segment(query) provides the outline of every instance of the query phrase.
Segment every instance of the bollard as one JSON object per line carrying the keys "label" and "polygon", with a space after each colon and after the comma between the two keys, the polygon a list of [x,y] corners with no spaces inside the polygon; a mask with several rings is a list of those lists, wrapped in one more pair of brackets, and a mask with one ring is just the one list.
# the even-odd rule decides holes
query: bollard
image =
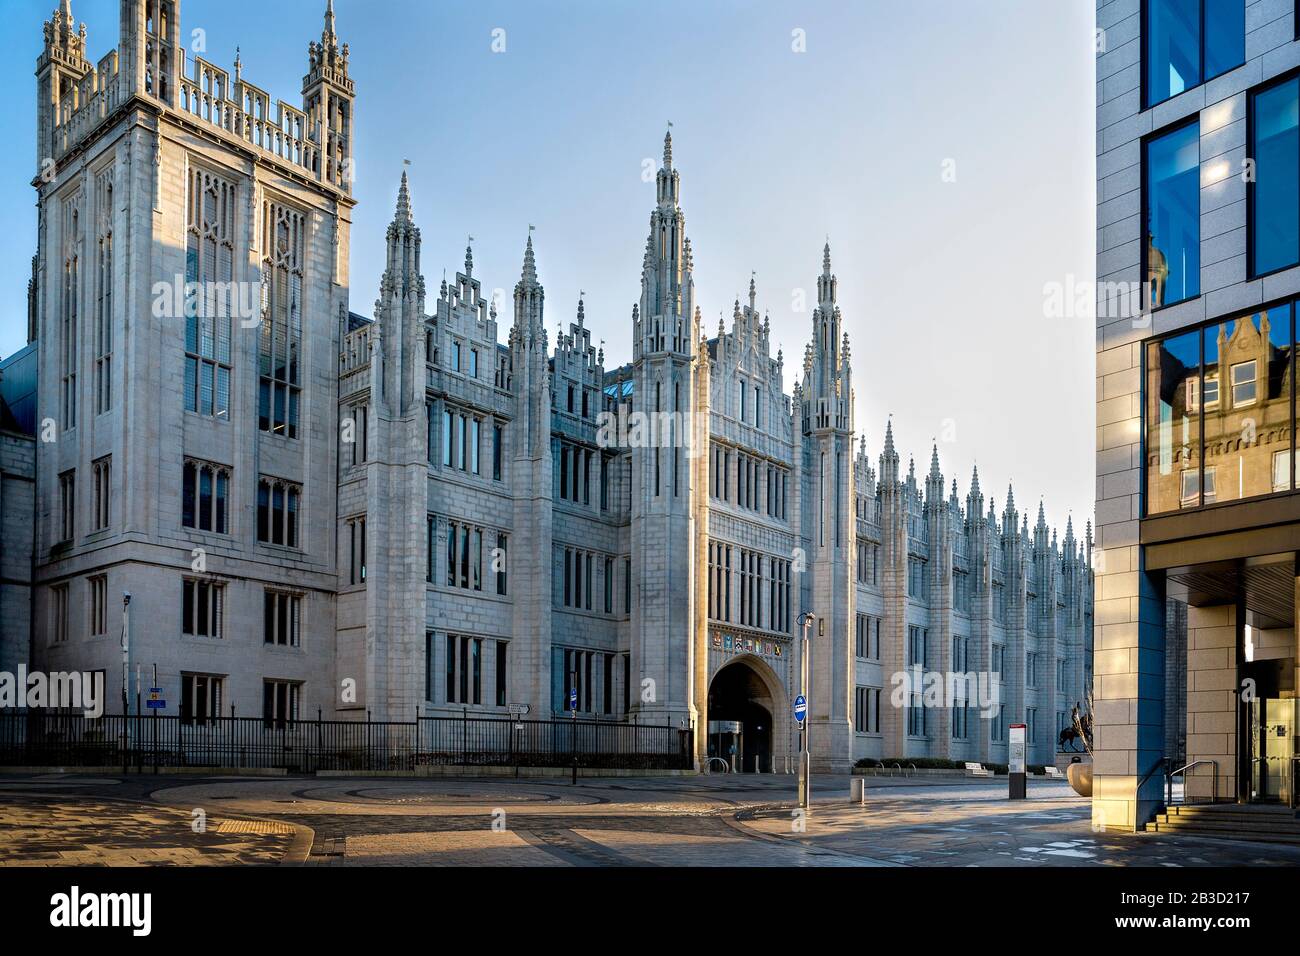
{"label": "bollard", "polygon": [[866,780],[865,776],[855,776],[851,777],[851,789],[850,804],[866,805]]}

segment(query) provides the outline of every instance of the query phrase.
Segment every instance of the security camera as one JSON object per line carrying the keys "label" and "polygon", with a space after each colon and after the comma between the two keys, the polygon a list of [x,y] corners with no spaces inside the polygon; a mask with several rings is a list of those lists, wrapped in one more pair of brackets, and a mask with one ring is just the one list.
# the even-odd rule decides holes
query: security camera
{"label": "security camera", "polygon": [[130,592],[123,592],[123,602],[124,606],[129,605],[131,600],[131,596]]}

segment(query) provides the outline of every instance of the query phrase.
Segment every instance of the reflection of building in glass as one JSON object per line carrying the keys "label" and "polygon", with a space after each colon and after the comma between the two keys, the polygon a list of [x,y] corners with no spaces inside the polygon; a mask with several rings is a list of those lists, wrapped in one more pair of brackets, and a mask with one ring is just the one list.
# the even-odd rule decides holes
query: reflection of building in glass
{"label": "reflection of building in glass", "polygon": [[1292,487],[1292,307],[1284,305],[1150,343],[1146,346],[1147,512],[1152,514],[1289,491]]}

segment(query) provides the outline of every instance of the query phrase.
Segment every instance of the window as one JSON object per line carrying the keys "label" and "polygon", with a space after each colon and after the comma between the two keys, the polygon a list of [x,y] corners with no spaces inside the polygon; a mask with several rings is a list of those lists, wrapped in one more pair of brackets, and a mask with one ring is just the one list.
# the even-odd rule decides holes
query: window
{"label": "window", "polygon": [[1256,362],[1252,360],[1231,366],[1230,371],[1233,408],[1254,404],[1256,400]]}
{"label": "window", "polygon": [[[447,546],[447,586],[482,591],[482,559],[483,529],[452,521],[448,523]],[[504,582],[500,581],[498,586],[504,586]]]}
{"label": "window", "polygon": [[367,539],[366,516],[363,515],[348,519],[349,567],[349,585],[365,584],[367,577]]}
{"label": "window", "polygon": [[238,205],[236,187],[202,169],[195,168],[190,171],[187,201],[185,319],[186,323],[185,360],[185,410],[206,416],[222,418],[229,415],[232,369],[231,342],[231,319],[240,304],[231,300],[234,288],[234,216]]}
{"label": "window", "polygon": [[[1191,332],[1150,344],[1148,348],[1145,406],[1146,460],[1146,508],[1148,515],[1171,511],[1187,505],[1189,492],[1199,494],[1199,411],[1194,401],[1188,399],[1195,394],[1194,383],[1200,380],[1199,333]],[[1190,489],[1186,475],[1189,465],[1193,475]]]}
{"label": "window", "polygon": [[[1214,413],[1199,414],[1201,462],[1206,475],[1200,479],[1203,503],[1234,501],[1274,492],[1274,452],[1280,449],[1289,452],[1292,445],[1291,404],[1291,308],[1289,304],[1208,326],[1202,331],[1203,381],[1212,378],[1225,380],[1226,393]],[[1181,507],[1195,507],[1196,479],[1183,479],[1188,483],[1180,496]],[[1194,472],[1198,461],[1189,460],[1186,467]]]}
{"label": "window", "polygon": [[1250,232],[1251,276],[1257,276],[1300,263],[1300,78],[1292,78],[1255,92],[1250,99],[1249,125],[1251,132],[1250,155],[1255,164],[1253,180],[1248,180],[1248,217]]}
{"label": "window", "polygon": [[1293,465],[1294,453],[1287,451],[1278,451],[1273,453],[1272,462],[1272,491],[1276,492],[1289,490],[1291,486],[1291,478],[1293,471]]}
{"label": "window", "polygon": [[263,713],[264,727],[283,727],[299,719],[299,708],[302,684],[298,682],[268,679],[263,681]]}
{"label": "window", "polygon": [[1147,0],[1144,28],[1146,105],[1152,106],[1198,85],[1242,64],[1245,56],[1245,21],[1243,0]]}
{"label": "window", "polygon": [[91,637],[99,637],[107,634],[107,577],[103,575],[97,575],[88,578],[89,592],[89,632]]}
{"label": "window", "polygon": [[300,635],[301,595],[268,589],[264,593],[264,644],[281,646],[298,647],[300,643]]}
{"label": "window", "polygon": [[224,685],[224,676],[208,674],[182,672],[180,676],[181,686],[180,723],[187,725],[211,723],[215,718],[219,717],[222,704]]}
{"label": "window", "polygon": [[77,417],[77,372],[79,360],[78,341],[80,328],[79,309],[80,286],[79,275],[79,263],[81,248],[80,223],[78,207],[79,196],[65,203],[63,214],[64,224],[64,256],[61,268],[59,299],[61,338],[59,353],[60,369],[60,411],[64,430],[75,428]]}
{"label": "window", "polygon": [[1026,708],[1026,743],[1032,744],[1038,741],[1037,711],[1036,708]]}
{"label": "window", "polygon": [[67,641],[69,634],[68,587],[65,583],[51,587],[52,621],[52,630],[51,637],[53,642],[57,643]]}
{"label": "window", "polygon": [[59,478],[60,498],[60,508],[59,541],[64,542],[72,540],[75,534],[75,470],[70,470],[60,474]]}
{"label": "window", "polygon": [[478,350],[471,348],[469,354],[469,369],[468,374],[470,378],[478,378]]}
{"label": "window", "polygon": [[96,531],[106,529],[110,524],[111,476],[111,456],[105,456],[92,463],[93,491],[91,530]]}
{"label": "window", "polygon": [[880,708],[880,689],[865,687],[856,687],[855,691],[854,724],[856,733],[880,733],[880,728],[879,712]]}
{"label": "window", "polygon": [[1037,654],[1029,651],[1026,655],[1026,671],[1025,682],[1027,687],[1038,687],[1038,665]]}
{"label": "window", "polygon": [[503,446],[504,430],[500,424],[493,424],[492,466],[492,478],[498,481],[502,480],[503,462],[503,456],[504,450]]}
{"label": "window", "polygon": [[495,669],[496,677],[496,706],[501,707],[507,706],[508,641],[496,641]]}
{"label": "window", "polygon": [[450,410],[443,410],[442,444],[443,456],[442,462],[445,467],[453,467],[453,443],[452,438],[453,416]]}
{"label": "window", "polygon": [[1005,731],[1007,724],[1006,718],[1005,705],[999,704],[997,714],[990,729],[990,737],[993,742],[1002,742],[1005,738]]}
{"label": "window", "polygon": [[96,415],[111,410],[112,357],[113,345],[113,295],[115,282],[113,251],[113,169],[99,175],[96,182],[97,211],[96,286],[94,342],[95,404]]}
{"label": "window", "polygon": [[991,667],[992,672],[997,675],[997,679],[1001,681],[1004,670],[1005,646],[998,644],[993,644],[991,647],[991,654],[992,658]]}
{"label": "window", "polygon": [[259,480],[257,517],[258,527],[258,541],[295,548],[299,547],[298,532],[298,515],[301,498],[301,489],[299,485],[274,478],[263,477]]}
{"label": "window", "polygon": [[187,458],[183,467],[182,500],[182,525],[187,528],[224,534],[228,533],[228,500],[230,480],[230,471],[222,466]]}
{"label": "window", "polygon": [[625,613],[631,614],[632,605],[631,560],[629,558],[624,560],[624,599]]}
{"label": "window", "polygon": [[1199,294],[1200,250],[1200,182],[1199,123],[1193,122],[1147,140],[1144,159],[1146,230],[1143,253],[1148,301],[1151,308],[1157,308],[1195,297]]}
{"label": "window", "polygon": [[446,704],[482,704],[482,638],[448,634],[446,640]]}
{"label": "window", "polygon": [[927,595],[926,562],[918,558],[908,558],[908,597],[923,601]]}
{"label": "window", "polygon": [[453,340],[452,345],[452,369],[458,372],[462,371],[462,346],[460,342]]}
{"label": "window", "polygon": [[502,596],[506,595],[508,582],[507,576],[508,570],[508,540],[505,534],[497,533],[497,552],[493,557],[493,563],[496,570],[496,593]]}
{"label": "window", "polygon": [[351,464],[355,465],[363,463],[368,460],[368,404],[363,403],[352,406],[350,412],[351,426],[350,433],[351,455]]}
{"label": "window", "polygon": [[614,587],[613,574],[613,558],[606,557],[604,560],[603,572],[604,596],[604,612],[607,614],[613,614]]}
{"label": "window", "polygon": [[224,586],[212,582],[185,578],[182,583],[182,633],[186,635],[219,638],[223,637],[223,624]]}
{"label": "window", "polygon": [[303,305],[304,249],[308,218],[302,213],[276,202],[263,203],[262,270],[262,318],[259,357],[259,430],[293,439],[297,439],[301,380],[300,357]]}

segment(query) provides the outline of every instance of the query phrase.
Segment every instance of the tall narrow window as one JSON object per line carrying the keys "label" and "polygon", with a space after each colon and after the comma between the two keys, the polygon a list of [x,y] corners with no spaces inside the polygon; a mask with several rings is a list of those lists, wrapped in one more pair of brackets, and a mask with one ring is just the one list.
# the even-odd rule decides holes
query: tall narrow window
{"label": "tall narrow window", "polygon": [[508,645],[507,641],[496,641],[496,649],[495,670],[496,706],[501,707],[507,706]]}
{"label": "tall narrow window", "polygon": [[61,346],[59,350],[60,362],[60,410],[64,431],[75,428],[77,421],[77,375],[79,360],[80,319],[79,315],[80,291],[79,269],[81,249],[80,218],[78,207],[80,196],[65,203],[63,214],[63,259],[61,264],[60,315]]}
{"label": "tall narrow window", "polygon": [[92,519],[92,530],[106,530],[110,524],[111,482],[111,456],[105,456],[92,463],[93,479]]}
{"label": "tall narrow window", "polygon": [[263,611],[264,623],[264,644],[294,647],[299,646],[300,640],[301,595],[292,593],[266,589],[264,593]]}
{"label": "tall narrow window", "polygon": [[232,300],[238,286],[233,282],[234,244],[234,219],[237,202],[237,187],[201,169],[191,170],[187,200],[186,274],[185,302],[186,338],[185,394],[186,410],[205,416],[224,418],[229,415],[232,371],[231,338],[231,319],[242,303]]}
{"label": "tall narrow window", "polygon": [[1251,156],[1255,162],[1255,177],[1248,184],[1252,259],[1251,274],[1259,275],[1297,264],[1300,260],[1300,78],[1295,77],[1257,92],[1251,98]]}
{"label": "tall narrow window", "polygon": [[230,481],[230,471],[226,467],[187,458],[183,466],[182,497],[182,527],[224,534],[228,533],[228,501]]}
{"label": "tall narrow window", "polygon": [[76,506],[75,477],[75,470],[70,470],[59,474],[60,504],[59,541],[69,541],[73,539],[75,532],[75,510]]}
{"label": "tall narrow window", "polygon": [[95,411],[99,415],[111,409],[113,333],[113,297],[115,277],[113,251],[113,170],[109,169],[98,177],[96,183],[97,208],[96,225],[97,239],[96,286],[94,345]]}
{"label": "tall narrow window", "polygon": [[1148,301],[1153,309],[1196,297],[1199,293],[1200,254],[1200,156],[1199,123],[1194,121],[1145,142],[1145,184],[1146,232],[1143,252]]}
{"label": "tall narrow window", "polygon": [[224,586],[205,580],[184,579],[182,583],[182,633],[187,635],[220,638],[224,636]]}
{"label": "tall narrow window", "polygon": [[261,477],[258,487],[258,541],[294,548],[299,548],[298,515],[302,491],[300,485],[273,478]]}
{"label": "tall narrow window", "polygon": [[97,575],[88,578],[89,590],[89,618],[90,622],[89,631],[91,637],[97,637],[104,636],[107,632],[107,575]]}
{"label": "tall narrow window", "polygon": [[502,480],[503,468],[503,457],[504,451],[503,444],[504,434],[503,427],[499,424],[493,424],[492,468],[492,478],[498,481]]}
{"label": "tall narrow window", "polygon": [[308,217],[276,201],[263,203],[262,260],[262,318],[259,363],[259,429],[293,439],[297,438],[301,384],[300,358],[303,306],[304,251]]}

